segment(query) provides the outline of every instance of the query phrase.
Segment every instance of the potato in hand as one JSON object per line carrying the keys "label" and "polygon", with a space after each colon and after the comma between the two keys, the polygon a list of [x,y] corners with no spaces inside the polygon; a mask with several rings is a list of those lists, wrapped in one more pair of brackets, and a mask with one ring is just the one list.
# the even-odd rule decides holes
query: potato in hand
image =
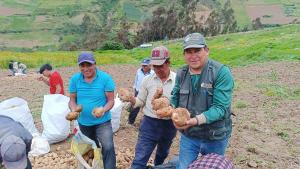
{"label": "potato in hand", "polygon": [[66,116],[65,118],[70,121],[75,120],[77,119],[80,113],[81,112],[77,112],[73,111],[75,112],[69,112]]}
{"label": "potato in hand", "polygon": [[96,107],[95,109],[94,107],[92,114],[97,118],[99,118],[103,116],[105,112],[104,108],[102,107]]}
{"label": "potato in hand", "polygon": [[156,99],[152,100],[152,109],[156,111],[163,108],[167,107],[171,104],[170,103],[169,99],[165,97],[163,97]]}
{"label": "potato in hand", "polygon": [[185,126],[187,121],[190,119],[190,114],[186,108],[177,108],[173,111],[172,116],[173,117],[171,117],[173,121],[175,124],[176,125],[179,127]]}
{"label": "potato in hand", "polygon": [[156,115],[160,118],[167,118],[171,117],[172,113],[174,110],[171,106],[167,106],[169,107],[165,107],[156,111]]}
{"label": "potato in hand", "polygon": [[124,88],[120,88],[118,91],[119,97],[121,100],[121,101],[125,102],[129,102],[130,101],[133,96],[134,98],[132,91],[131,93],[128,89]]}

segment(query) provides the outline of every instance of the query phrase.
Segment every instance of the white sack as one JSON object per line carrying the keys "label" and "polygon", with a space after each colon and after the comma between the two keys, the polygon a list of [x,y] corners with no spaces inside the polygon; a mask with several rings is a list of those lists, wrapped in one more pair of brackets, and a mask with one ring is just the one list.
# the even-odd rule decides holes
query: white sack
{"label": "white sack", "polygon": [[65,117],[70,111],[68,106],[69,98],[69,97],[59,94],[51,94],[49,95],[44,95],[44,100],[41,117],[43,125],[43,131],[42,136],[47,139],[50,144],[58,142],[65,140],[68,136],[70,132],[70,122],[65,119]]}
{"label": "white sack", "polygon": [[112,122],[112,128],[113,132],[115,132],[119,129],[120,125],[120,120],[123,104],[119,97],[118,98],[118,94],[114,100],[114,105],[112,109],[110,111],[112,115],[111,124]]}

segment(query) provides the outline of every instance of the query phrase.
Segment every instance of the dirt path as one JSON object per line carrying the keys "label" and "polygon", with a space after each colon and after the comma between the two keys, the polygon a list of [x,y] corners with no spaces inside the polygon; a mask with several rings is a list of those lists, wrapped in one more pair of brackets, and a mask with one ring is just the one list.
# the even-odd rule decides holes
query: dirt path
{"label": "dirt path", "polygon": [[[300,125],[299,121],[300,117],[300,62],[271,62],[266,63],[234,68],[232,70],[235,80],[235,89],[232,107],[235,117],[233,117],[234,125],[229,147],[226,155],[233,161],[237,168],[273,168],[284,169],[300,168]],[[8,70],[0,70],[0,101],[14,97],[21,97],[28,101],[29,106],[35,119],[36,124],[41,131],[42,128],[39,116],[42,109],[43,95],[48,93],[48,87],[42,83],[36,80],[37,76],[34,70],[30,70],[28,76],[10,77]],[[120,130],[116,133],[114,138],[118,156],[118,164],[124,165],[124,168],[129,168],[130,161],[125,163],[124,154],[130,152],[129,159],[134,156],[134,148],[137,138],[139,121],[143,115],[139,114],[136,126],[125,126],[128,112],[123,111]],[[131,87],[134,77],[137,65],[106,65],[99,68],[111,73],[118,87]],[[67,91],[69,82],[68,81],[72,74],[79,70],[76,68],[61,68],[57,70],[62,74],[65,84],[65,90]],[[69,154],[69,140],[51,146],[52,152]],[[178,136],[172,147],[171,156],[178,153]],[[43,168],[50,168],[46,166]]]}

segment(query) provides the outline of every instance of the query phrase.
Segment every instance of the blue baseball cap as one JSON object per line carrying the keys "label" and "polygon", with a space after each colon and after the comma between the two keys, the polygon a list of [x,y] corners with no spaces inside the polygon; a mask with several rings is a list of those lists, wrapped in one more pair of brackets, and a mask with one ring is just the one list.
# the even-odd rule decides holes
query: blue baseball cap
{"label": "blue baseball cap", "polygon": [[141,65],[149,65],[150,63],[150,58],[144,58],[141,63]]}
{"label": "blue baseball cap", "polygon": [[6,169],[22,169],[26,168],[27,164],[26,145],[23,140],[19,137],[13,135],[9,135],[2,141],[1,146],[1,158],[2,156],[3,163]]}
{"label": "blue baseball cap", "polygon": [[96,62],[94,58],[94,56],[92,52],[81,52],[78,56],[78,65],[79,65],[84,62],[89,62],[87,63],[95,64]]}

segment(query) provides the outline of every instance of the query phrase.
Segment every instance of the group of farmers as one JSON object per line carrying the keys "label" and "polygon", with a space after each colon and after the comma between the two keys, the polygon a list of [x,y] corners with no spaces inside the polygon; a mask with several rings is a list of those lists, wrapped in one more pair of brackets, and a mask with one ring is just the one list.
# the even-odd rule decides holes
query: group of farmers
{"label": "group of farmers", "polygon": [[[132,164],[127,168],[136,169],[143,169],[150,168],[147,164],[152,153],[156,147],[154,164],[153,168],[163,167],[173,141],[178,130],[180,132],[179,159],[175,162],[173,167],[177,169],[197,168],[213,166],[220,168],[234,168],[231,162],[227,160],[224,156],[232,132],[231,109],[232,95],[234,84],[232,75],[228,67],[218,62],[208,58],[209,50],[204,38],[200,33],[192,33],[185,37],[183,43],[183,54],[186,64],[175,73],[170,68],[171,62],[169,50],[163,46],[159,46],[152,49],[150,57],[142,60],[141,67],[137,71],[134,86],[134,95],[124,100],[131,103],[131,108],[127,124],[133,124],[139,111],[144,114],[139,128],[139,132],[135,150],[135,154]],[[78,105],[82,105],[82,110],[77,120],[81,132],[101,146],[104,169],[116,169],[116,156],[111,123],[111,115],[110,110],[114,104],[115,83],[111,75],[97,68],[95,58],[91,52],[81,52],[78,57],[79,72],[73,75],[70,80],[69,87],[70,98],[69,107],[71,111],[75,111]],[[26,168],[32,168],[26,154],[30,138],[22,135],[13,133],[3,134],[4,130],[0,128],[1,161],[7,169]],[[179,126],[174,123],[171,118],[161,118],[153,108],[152,101],[158,88],[162,89],[162,95],[170,101],[170,106],[174,109],[180,107],[188,110],[190,117],[184,124]],[[45,76],[38,79],[50,86],[50,94],[64,94],[62,79],[57,71],[53,71],[51,65],[47,64],[41,67],[39,72]],[[95,108],[101,108],[105,113],[99,117],[91,113]],[[10,153],[10,149],[16,149],[16,145],[23,147],[18,155]],[[0,126],[3,120],[9,121],[0,115]],[[14,138],[7,139],[9,135]]]}

